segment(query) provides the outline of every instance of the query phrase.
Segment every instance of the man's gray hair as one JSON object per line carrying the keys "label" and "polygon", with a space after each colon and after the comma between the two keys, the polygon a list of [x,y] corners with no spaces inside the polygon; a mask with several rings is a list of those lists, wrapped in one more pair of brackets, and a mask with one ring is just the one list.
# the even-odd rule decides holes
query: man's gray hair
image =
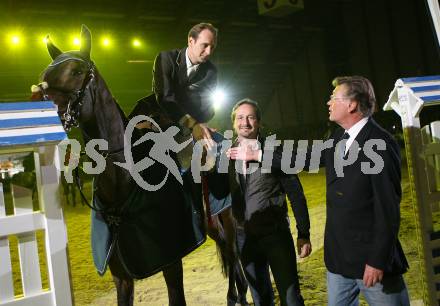
{"label": "man's gray hair", "polygon": [[335,87],[344,84],[347,88],[347,96],[352,99],[358,102],[357,110],[361,112],[364,117],[369,117],[375,112],[376,108],[376,100],[374,91],[373,87],[371,83],[367,78],[360,76],[341,76],[335,78],[331,84]]}

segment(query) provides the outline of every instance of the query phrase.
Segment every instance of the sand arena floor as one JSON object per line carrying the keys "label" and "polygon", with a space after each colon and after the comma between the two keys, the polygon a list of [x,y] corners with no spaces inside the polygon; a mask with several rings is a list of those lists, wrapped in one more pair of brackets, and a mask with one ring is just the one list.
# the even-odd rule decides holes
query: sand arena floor
{"label": "sand arena floor", "polygon": [[[90,209],[78,203],[76,207],[64,205],[64,211],[68,232],[70,264],[75,305],[103,305],[107,306],[116,305],[116,294],[109,271],[102,278],[98,275],[93,265],[90,247]],[[304,174],[300,176],[308,201],[311,223],[311,237],[313,248],[313,254],[305,259],[299,260],[299,270],[302,293],[307,305],[326,305],[325,268],[323,262],[323,232],[325,224],[325,178],[323,174]],[[185,292],[188,305],[226,305],[227,281],[221,273],[220,265],[217,257],[215,244],[209,237],[207,242],[195,251],[183,259],[184,267],[184,280]],[[402,185],[404,194],[401,207],[402,217],[400,235],[404,250],[409,260],[411,269],[405,276],[412,301],[412,305],[420,305],[422,278],[415,231],[415,221],[414,212],[411,204],[408,177],[404,167]],[[167,291],[161,272],[147,279],[136,281],[135,288],[135,305],[168,305]],[[14,276],[16,293],[20,294],[20,286],[19,271],[15,268]],[[296,237],[295,223],[291,210],[289,209],[292,234]],[[86,193],[90,194],[90,184],[85,184]],[[47,287],[47,277],[43,276],[43,285]],[[16,259],[16,250],[12,248],[12,257]],[[253,301],[248,292],[248,302]],[[367,305],[362,300],[361,305]]]}

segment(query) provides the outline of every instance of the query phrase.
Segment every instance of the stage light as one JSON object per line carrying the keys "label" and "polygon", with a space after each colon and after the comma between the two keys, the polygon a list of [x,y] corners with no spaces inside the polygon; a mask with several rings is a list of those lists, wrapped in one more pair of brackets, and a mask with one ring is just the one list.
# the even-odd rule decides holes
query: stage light
{"label": "stage light", "polygon": [[17,48],[22,45],[23,41],[20,33],[18,32],[11,32],[7,35],[6,40],[6,42],[13,48]]}
{"label": "stage light", "polygon": [[109,47],[111,44],[111,40],[109,38],[105,37],[102,39],[102,45],[105,47]]}
{"label": "stage light", "polygon": [[42,40],[43,43],[46,44],[47,44],[48,40],[47,36],[44,36]]}
{"label": "stage light", "polygon": [[141,41],[138,39],[133,39],[132,44],[134,47],[140,47],[141,45]]}
{"label": "stage light", "polygon": [[11,37],[11,40],[12,44],[16,45],[20,43],[20,39],[19,36],[14,35],[14,36]]}
{"label": "stage light", "polygon": [[214,109],[219,109],[223,104],[226,99],[226,93],[221,89],[217,89],[211,94],[211,98],[213,103]]}
{"label": "stage light", "polygon": [[80,46],[81,42],[81,41],[78,37],[74,37],[72,41],[73,45],[78,46]]}

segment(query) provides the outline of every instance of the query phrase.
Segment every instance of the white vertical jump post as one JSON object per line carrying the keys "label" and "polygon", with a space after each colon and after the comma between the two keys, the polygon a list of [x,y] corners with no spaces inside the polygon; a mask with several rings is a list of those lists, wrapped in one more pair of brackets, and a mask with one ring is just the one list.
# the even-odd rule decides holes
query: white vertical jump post
{"label": "white vertical jump post", "polygon": [[440,193],[440,181],[439,177],[440,167],[440,121],[435,121],[424,127],[420,126],[419,114],[423,108],[440,104],[440,76],[425,76],[427,77],[403,78],[397,80],[387,102],[384,106],[384,110],[394,110],[401,118],[404,137],[413,206],[418,217],[417,236],[422,245],[421,261],[423,265],[422,270],[424,275],[423,290],[423,298],[425,305],[439,305],[440,299],[440,232],[434,228],[433,219],[433,214],[439,213]]}
{"label": "white vertical jump post", "polygon": [[433,26],[436,33],[436,36],[438,44],[440,45],[440,9],[439,0],[426,0],[428,5],[428,6],[432,19]]}
{"label": "white vertical jump post", "polygon": [[[4,186],[0,183],[0,306],[36,306],[40,305],[49,306],[55,305],[64,306],[71,306],[73,302],[70,282],[67,252],[67,234],[58,191],[60,171],[60,163],[57,144],[67,138],[58,116],[56,106],[51,102],[21,102],[19,103],[0,103],[0,157],[11,158],[28,154],[33,155],[35,166],[36,185],[38,196],[38,210],[35,210],[32,199],[32,190],[11,184],[11,193],[13,209],[13,213],[6,214]],[[8,236],[13,235],[18,238],[18,251],[23,291],[23,295],[17,296],[14,291],[11,256]],[[42,280],[40,268],[36,231],[44,231],[44,246],[46,253],[47,272],[49,288],[42,288]]]}

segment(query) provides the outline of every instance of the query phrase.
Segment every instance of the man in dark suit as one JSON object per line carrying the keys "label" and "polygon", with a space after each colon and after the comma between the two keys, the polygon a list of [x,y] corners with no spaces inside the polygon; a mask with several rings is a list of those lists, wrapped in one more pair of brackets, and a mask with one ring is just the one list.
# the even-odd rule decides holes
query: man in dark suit
{"label": "man in dark suit", "polygon": [[209,59],[215,48],[217,43],[217,29],[208,23],[201,23],[194,26],[188,33],[188,47],[186,48],[160,52],[157,56],[155,60],[153,72],[153,88],[158,104],[168,117],[171,122],[191,131],[196,141],[203,138],[211,140],[210,131],[206,124],[214,115],[214,111],[210,96],[215,89],[217,84],[217,69]]}
{"label": "man in dark suit", "polygon": [[[209,59],[217,45],[217,29],[209,23],[201,23],[192,27],[188,34],[188,44],[186,48],[160,52],[155,59],[153,70],[153,90],[154,94],[140,100],[130,115],[130,118],[140,114],[147,115],[155,120],[163,130],[171,126],[179,126],[180,132],[174,137],[176,142],[182,143],[189,139],[212,141],[211,130],[206,124],[214,115],[214,109],[211,100],[211,95],[217,84],[217,69]],[[204,242],[206,238],[203,226],[203,214],[201,185],[193,182],[189,168],[191,160],[192,146],[189,146],[171,157],[178,161],[184,184],[183,193],[174,195],[177,202],[185,202],[185,207],[190,205],[186,211],[192,214],[179,217],[192,219],[193,224],[189,224],[190,228],[181,228],[181,232],[188,231],[188,238],[193,244],[189,251],[193,250]],[[170,305],[186,305],[184,294],[182,261],[178,260],[174,263],[164,268],[163,273],[168,289]],[[155,129],[151,122],[142,122],[136,126],[140,128]],[[184,222],[186,226],[189,222]]]}
{"label": "man in dark suit", "polygon": [[[270,266],[279,294],[281,305],[305,305],[300,292],[297,271],[295,248],[289,226],[289,219],[287,213],[286,195],[290,200],[297,224],[298,233],[297,248],[301,258],[309,255],[311,251],[311,245],[309,239],[309,218],[306,201],[300,181],[296,175],[287,175],[278,170],[266,174],[260,163],[254,163],[248,166],[244,163],[237,162],[232,173],[232,209],[237,222],[237,243],[241,261],[251,292],[255,305],[274,305],[274,298],[269,271]],[[264,146],[265,141],[259,133],[261,118],[261,113],[255,101],[244,99],[235,105],[232,112],[232,118],[234,129],[237,134],[236,149]],[[237,158],[234,148],[227,153],[232,160]]]}
{"label": "man in dark suit", "polygon": [[[344,305],[357,305],[360,290],[370,305],[409,305],[408,293],[402,277],[408,266],[398,238],[400,219],[401,181],[400,158],[400,148],[390,134],[376,123],[371,117],[375,109],[376,102],[373,87],[368,79],[359,76],[337,77],[333,82],[334,89],[329,101],[329,119],[341,127],[330,137],[337,141],[343,138],[348,139],[338,146],[326,150],[323,156],[326,169],[327,191],[327,220],[325,230],[325,261],[327,269],[328,301],[329,306]],[[335,162],[344,164],[342,175],[337,170],[339,166]],[[351,156],[358,156],[353,162],[345,162]],[[372,145],[376,145],[376,152],[370,151]]]}

